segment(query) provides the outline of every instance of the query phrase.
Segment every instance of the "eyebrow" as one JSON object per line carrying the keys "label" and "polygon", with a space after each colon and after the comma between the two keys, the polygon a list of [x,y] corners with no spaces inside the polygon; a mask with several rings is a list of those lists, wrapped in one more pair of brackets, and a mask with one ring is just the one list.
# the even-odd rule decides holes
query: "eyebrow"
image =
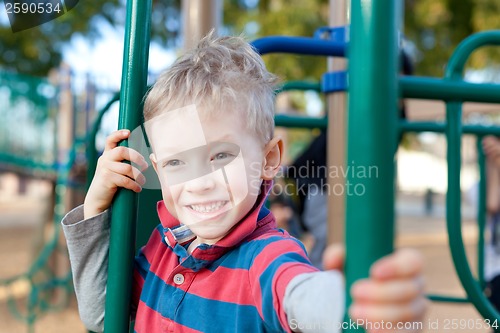
{"label": "eyebrow", "polygon": [[211,141],[214,142],[224,142],[224,141],[229,139],[230,140],[234,139],[234,137],[230,134],[226,134],[214,140]]}

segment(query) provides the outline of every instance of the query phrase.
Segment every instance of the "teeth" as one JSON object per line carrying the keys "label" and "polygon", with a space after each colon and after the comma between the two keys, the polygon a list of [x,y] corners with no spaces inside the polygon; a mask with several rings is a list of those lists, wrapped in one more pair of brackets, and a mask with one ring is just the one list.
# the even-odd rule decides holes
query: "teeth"
{"label": "teeth", "polygon": [[197,212],[204,213],[208,213],[219,210],[222,206],[224,206],[226,202],[224,201],[218,201],[210,204],[204,205],[199,204],[197,205],[190,205],[189,207],[193,210]]}

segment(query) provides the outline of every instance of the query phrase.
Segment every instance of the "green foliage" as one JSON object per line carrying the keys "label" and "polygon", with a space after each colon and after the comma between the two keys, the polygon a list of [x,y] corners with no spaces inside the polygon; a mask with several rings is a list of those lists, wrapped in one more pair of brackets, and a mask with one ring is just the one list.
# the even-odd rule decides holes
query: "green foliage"
{"label": "green foliage", "polygon": [[[500,2],[496,0],[405,0],[405,34],[407,38],[415,43],[419,51],[416,64],[416,75],[442,76],[447,62],[457,45],[468,36],[476,32],[497,28],[500,17]],[[468,64],[474,68],[480,68],[491,65],[500,60],[500,52],[498,48],[486,48],[475,53]]]}
{"label": "green foliage", "polygon": [[[16,33],[11,32],[10,26],[0,24],[0,67],[22,73],[43,76],[52,68],[58,66],[61,60],[62,46],[70,40],[73,34],[82,34],[94,41],[99,35],[99,25],[107,22],[115,27],[124,26],[126,17],[124,0],[81,0],[74,9],[54,20],[37,27]],[[250,39],[262,36],[275,34],[285,35],[311,36],[316,28],[326,24],[328,12],[328,0],[261,0],[255,8],[249,8],[244,0],[225,0],[224,5],[224,25],[235,33],[244,31]],[[167,47],[179,46],[179,32],[182,24],[180,13],[180,0],[154,0],[152,18],[152,41]],[[266,57],[266,62],[270,69],[284,79],[296,79],[313,78],[317,80],[326,68],[326,62],[315,57],[301,57],[276,55]],[[252,25],[259,28],[255,32],[251,32]]]}
{"label": "green foliage", "polygon": [[[442,76],[449,57],[460,41],[475,32],[496,28],[500,19],[500,0],[405,0],[405,36],[417,46],[416,74],[423,75]],[[60,63],[63,45],[69,41],[73,34],[81,34],[94,41],[99,35],[99,25],[106,22],[116,27],[123,26],[125,19],[125,0],[81,0],[74,9],[55,20],[34,28],[19,32],[13,33],[8,25],[0,23],[0,67],[27,74],[43,76]],[[233,33],[243,32],[249,39],[270,35],[282,35],[311,36],[318,27],[326,25],[328,20],[329,6],[328,0],[224,0],[224,26]],[[264,58],[268,68],[284,80],[306,79],[317,80],[326,70],[325,58],[284,55],[269,55]],[[182,24],[180,16],[180,0],[153,0],[152,41],[167,47],[179,46],[179,32]],[[490,66],[498,62],[500,55],[500,48],[486,48],[473,55],[469,65],[475,68]]]}
{"label": "green foliage", "polygon": [[[54,20],[30,29],[14,33],[8,24],[0,24],[0,67],[21,73],[39,76],[45,76],[51,68],[57,67],[61,60],[62,46],[69,41],[74,34],[81,34],[93,41],[100,36],[98,26],[106,22],[115,27],[124,26],[126,15],[125,1],[119,0],[81,0],[72,10]],[[161,1],[154,1],[154,14],[152,18],[152,40],[166,46],[173,46],[177,40],[180,26],[179,10],[180,0],[173,0]]]}
{"label": "green foliage", "polygon": [[22,31],[13,33],[9,25],[0,25],[0,65],[4,68],[27,74],[43,76],[52,68],[56,66],[60,63],[63,44],[68,41],[74,33],[84,33],[92,39],[99,35],[95,23],[95,13],[101,13],[100,17],[104,18],[113,23],[117,11],[123,10],[119,5],[117,0],[113,0],[105,2],[97,0],[86,0],[80,2],[74,9],[54,20],[37,27]]}
{"label": "green foliage", "polygon": [[[302,36],[312,36],[315,30],[319,27],[327,25],[328,19],[328,0],[260,0],[255,8],[243,10],[242,1],[225,1],[224,14],[225,24],[231,27],[234,32],[244,32],[246,36],[252,39],[264,36],[275,35]],[[276,74],[283,80],[304,80],[309,79],[318,81],[326,70],[326,59],[319,57],[312,57],[277,54],[265,56],[266,65],[270,71]]]}

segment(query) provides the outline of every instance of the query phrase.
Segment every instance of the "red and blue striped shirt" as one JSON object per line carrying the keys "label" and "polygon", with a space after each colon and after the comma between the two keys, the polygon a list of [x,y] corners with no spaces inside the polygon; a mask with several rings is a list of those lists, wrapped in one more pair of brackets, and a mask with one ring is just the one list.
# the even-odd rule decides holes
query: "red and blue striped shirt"
{"label": "red and blue striped shirt", "polygon": [[[231,232],[214,245],[201,244],[189,255],[187,251],[187,245],[192,238],[189,233],[167,210],[163,202],[158,202],[158,211],[161,223],[153,232],[147,244],[138,253],[134,278],[133,306],[136,310],[135,333],[176,332],[202,332],[206,333],[237,332],[290,332],[283,304],[286,287],[293,278],[300,274],[318,271],[309,262],[303,245],[285,231],[277,229],[274,217],[263,205],[266,191],[264,190],[252,211],[233,228]],[[264,184],[264,188],[269,189],[270,184]]]}

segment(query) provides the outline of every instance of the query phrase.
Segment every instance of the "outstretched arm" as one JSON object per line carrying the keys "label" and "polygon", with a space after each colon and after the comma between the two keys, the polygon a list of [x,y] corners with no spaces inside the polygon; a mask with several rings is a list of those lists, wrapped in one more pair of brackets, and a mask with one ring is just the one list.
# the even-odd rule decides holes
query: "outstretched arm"
{"label": "outstretched arm", "polygon": [[[356,282],[350,290],[353,302],[349,310],[349,314],[355,326],[359,324],[366,327],[370,333],[370,326],[378,328],[377,332],[402,332],[419,331],[421,324],[404,324],[411,322],[420,322],[423,318],[427,302],[423,293],[423,281],[422,277],[423,259],[418,251],[406,249],[396,252],[377,261],[371,268],[369,278]],[[343,282],[340,274],[344,261],[344,248],[339,246],[329,246],[325,252],[324,259],[324,267],[328,271],[302,274],[294,278],[287,287],[285,298],[285,310],[287,314],[289,326],[294,332],[341,332],[341,328],[352,323],[342,321],[345,310],[344,303],[345,299]],[[409,326],[416,329],[410,330],[398,329]],[[379,326],[384,321],[385,326]]]}

